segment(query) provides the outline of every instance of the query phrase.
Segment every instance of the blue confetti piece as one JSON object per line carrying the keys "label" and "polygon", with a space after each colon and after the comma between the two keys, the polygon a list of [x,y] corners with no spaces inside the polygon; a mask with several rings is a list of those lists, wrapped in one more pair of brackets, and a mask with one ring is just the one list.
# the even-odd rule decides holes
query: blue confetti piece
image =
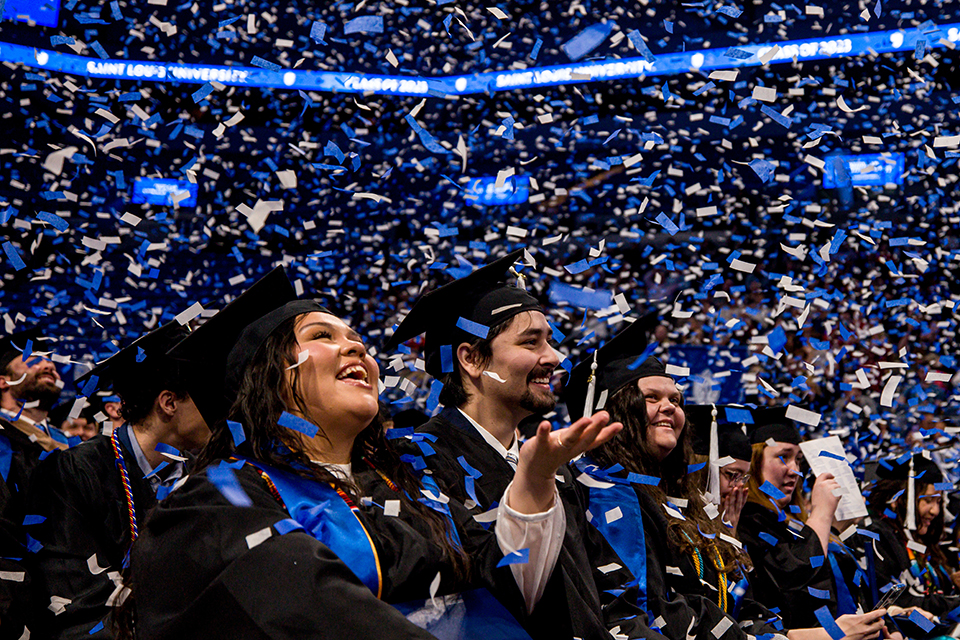
{"label": "blue confetti piece", "polygon": [[754,54],[743,49],[735,47],[730,47],[725,51],[724,56],[737,60],[746,60],[752,58]]}
{"label": "blue confetti piece", "polygon": [[284,535],[293,531],[303,530],[302,525],[296,521],[290,518],[287,518],[279,521],[273,525],[275,530],[281,535]]}
{"label": "blue confetti piece", "polygon": [[846,462],[846,458],[838,454],[826,451],[821,451],[818,457],[825,457],[841,461]]}
{"label": "blue confetti piece", "polygon": [[924,633],[929,633],[934,628],[935,624],[920,613],[918,610],[914,609],[909,616],[910,621],[922,629]]}
{"label": "blue confetti piece", "polygon": [[572,275],[575,275],[583,272],[590,268],[590,263],[588,259],[583,259],[569,265],[564,265],[565,270]]}
{"label": "blue confetti piece", "polygon": [[879,534],[865,529],[858,528],[857,531],[858,534],[872,539],[878,541],[880,540]]}
{"label": "blue confetti piece", "polygon": [[694,473],[702,469],[706,466],[706,462],[688,465],[687,470],[687,474]]}
{"label": "blue confetti piece", "polygon": [[651,476],[631,472],[628,479],[633,483],[641,485],[658,486],[660,484],[661,478],[655,476]]}
{"label": "blue confetti piece", "polygon": [[774,354],[779,353],[784,347],[787,341],[787,337],[784,330],[780,325],[768,334],[768,345]]}
{"label": "blue confetti piece", "polygon": [[28,526],[42,523],[47,519],[43,516],[37,515],[25,515],[23,522],[23,526]]}
{"label": "blue confetti piece", "polygon": [[431,387],[429,395],[426,401],[426,407],[429,412],[433,412],[439,404],[439,399],[444,385],[442,381],[435,379],[431,382]]}
{"label": "blue confetti piece", "polygon": [[103,47],[96,41],[94,41],[88,44],[101,59],[108,59],[109,56]]}
{"label": "blue confetti piece", "polygon": [[120,9],[118,0],[112,0],[110,3],[111,15],[113,19],[118,21],[124,19]]}
{"label": "blue confetti piece", "polygon": [[644,60],[651,64],[655,64],[656,58],[642,38],[638,30],[633,30],[628,33],[628,37],[630,41]]}
{"label": "blue confetti piece", "polygon": [[59,35],[55,35],[50,37],[51,46],[57,46],[62,44],[71,45],[76,44],[75,39],[72,37],[63,36]]}
{"label": "blue confetti piece", "polygon": [[207,82],[199,89],[192,94],[192,98],[195,103],[199,103],[208,96],[214,91],[214,87],[211,83]]}
{"label": "blue confetti piece", "polygon": [[96,375],[91,375],[84,384],[84,385],[79,394],[84,397],[90,397],[95,391],[99,382],[99,377]]}
{"label": "blue confetti piece", "polygon": [[767,183],[773,180],[775,167],[771,162],[761,159],[754,159],[749,164],[750,168],[754,171],[763,183]]}
{"label": "blue confetti piece", "polygon": [[450,373],[454,371],[453,357],[452,352],[452,345],[441,345],[440,349],[441,365],[441,371],[444,373]]}
{"label": "blue confetti piece", "polygon": [[735,19],[742,15],[742,10],[737,7],[733,6],[723,6],[719,8],[718,7],[717,12]]}
{"label": "blue confetti piece", "polygon": [[598,24],[590,26],[583,30],[560,47],[569,58],[574,61],[578,60],[592,51],[604,42],[612,30],[613,24],[609,22],[605,24]]}
{"label": "blue confetti piece", "polygon": [[103,621],[100,621],[92,628],[88,631],[88,635],[93,635],[100,632],[104,629],[104,625]]}
{"label": "blue confetti piece", "polygon": [[815,614],[820,624],[827,632],[833,640],[840,640],[846,635],[836,622],[827,606],[823,606],[815,612]]}
{"label": "blue confetti piece", "polygon": [[5,241],[2,246],[7,258],[15,270],[18,271],[24,269],[26,266],[18,251],[10,241]]}
{"label": "blue confetti piece", "polygon": [[820,555],[818,556],[812,556],[810,559],[810,563],[812,567],[818,568],[822,566],[824,561],[824,556]]}
{"label": "blue confetti piece", "polygon": [[143,362],[146,358],[146,353],[143,348],[138,346],[137,349],[136,362],[139,363]]}
{"label": "blue confetti piece", "polygon": [[370,33],[383,33],[384,29],[383,16],[361,16],[353,19],[346,23],[344,27],[344,33],[349,34],[361,32]]}
{"label": "blue confetti piece", "polygon": [[253,505],[252,501],[249,497],[243,490],[238,481],[233,470],[228,466],[222,465],[211,467],[207,470],[207,475],[208,479],[218,490],[230,504],[240,507],[248,507]]}
{"label": "blue confetti piece", "polygon": [[950,482],[943,482],[941,483],[934,483],[934,489],[937,491],[952,491],[954,485]]}
{"label": "blue confetti piece", "polygon": [[146,476],[147,478],[154,477],[158,476],[159,473],[167,467],[169,466],[169,462],[163,461]]}
{"label": "blue confetti piece", "polygon": [[754,424],[752,413],[749,409],[743,409],[732,407],[726,407],[725,412],[726,420],[731,423]]}
{"label": "blue confetti piece", "polygon": [[160,453],[178,457],[183,457],[180,451],[174,447],[170,445],[161,442],[156,445],[155,450]]}
{"label": "blue confetti piece", "polygon": [[760,538],[772,546],[776,546],[779,542],[778,538],[772,535],[765,532],[759,532],[758,534]]}
{"label": "blue confetti piece", "polygon": [[27,550],[31,553],[36,553],[44,547],[41,543],[27,534],[24,534],[26,541],[26,546]]}
{"label": "blue confetti piece", "polygon": [[768,106],[762,105],[760,111],[785,128],[789,129],[794,121],[790,117],[785,116]]}
{"label": "blue confetti piece", "polygon": [[502,567],[514,564],[524,564],[529,562],[529,548],[524,548],[504,556],[498,563],[496,567]]}
{"label": "blue confetti piece", "polygon": [[761,492],[762,492],[768,496],[773,500],[778,500],[782,499],[786,497],[784,493],[767,480],[759,488]]}
{"label": "blue confetti piece", "polygon": [[424,129],[415,119],[412,115],[408,114],[404,117],[407,122],[414,130],[417,134],[422,145],[430,151],[436,153],[446,154],[447,152],[437,141],[435,137]]}
{"label": "blue confetti piece", "polygon": [[470,334],[478,337],[482,339],[486,339],[489,332],[489,328],[483,324],[477,323],[462,317],[459,317],[456,326],[460,329]]}
{"label": "blue confetti piece", "polygon": [[655,219],[671,236],[675,235],[680,230],[678,226],[668,217],[666,213],[662,212]]}
{"label": "blue confetti piece", "polygon": [[67,231],[69,228],[69,223],[65,220],[56,214],[44,211],[40,211],[36,214],[38,219],[49,224],[57,230],[60,231]]}
{"label": "blue confetti piece", "polygon": [[297,431],[312,438],[319,432],[319,427],[304,419],[284,411],[278,421],[278,425]]}
{"label": "blue confetti piece", "polygon": [[664,19],[663,22],[664,28],[668,33],[673,34],[674,32],[674,22],[669,20]]}
{"label": "blue confetti piece", "polygon": [[831,600],[831,595],[829,590],[817,589],[813,587],[808,587],[808,592],[814,597],[823,600]]}
{"label": "blue confetti piece", "polygon": [[543,44],[543,40],[541,38],[537,38],[533,48],[529,56],[532,61],[536,61],[540,51]]}
{"label": "blue confetti piece", "polygon": [[250,64],[254,66],[276,72],[281,70],[281,66],[278,64],[270,62],[258,56],[254,56]]}

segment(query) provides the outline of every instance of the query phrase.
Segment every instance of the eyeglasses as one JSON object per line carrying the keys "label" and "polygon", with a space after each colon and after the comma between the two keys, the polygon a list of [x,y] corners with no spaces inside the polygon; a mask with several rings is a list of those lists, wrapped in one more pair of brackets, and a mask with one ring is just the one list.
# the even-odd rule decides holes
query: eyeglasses
{"label": "eyeglasses", "polygon": [[743,473],[721,470],[722,474],[728,482],[730,484],[734,486],[741,486],[747,483],[751,475],[749,472]]}

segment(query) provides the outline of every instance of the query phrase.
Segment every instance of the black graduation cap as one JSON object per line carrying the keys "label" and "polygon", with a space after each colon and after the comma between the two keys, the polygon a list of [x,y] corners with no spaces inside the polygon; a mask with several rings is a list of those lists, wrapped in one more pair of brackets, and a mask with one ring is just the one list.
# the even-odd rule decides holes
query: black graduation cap
{"label": "black graduation cap", "polygon": [[[460,344],[485,337],[489,329],[499,325],[525,311],[544,311],[537,299],[520,287],[502,283],[506,272],[524,254],[521,248],[461,278],[427,293],[420,298],[384,346],[384,351],[395,351],[399,345],[425,332],[425,369],[430,375],[437,377],[452,370],[453,354]],[[441,347],[451,347],[450,358],[446,363],[441,351]]]}
{"label": "black graduation cap", "polygon": [[573,368],[563,389],[563,398],[568,410],[571,420],[575,421],[583,416],[590,391],[590,381],[594,360],[596,362],[594,399],[603,389],[612,394],[628,384],[645,377],[658,376],[669,377],[662,362],[652,356],[638,362],[648,346],[648,334],[659,324],[659,318],[656,312],[651,312],[636,320],[596,350],[592,356],[586,358]]}
{"label": "black graduation cap", "polygon": [[[909,476],[910,460],[912,456],[905,454],[899,457],[879,461],[876,472],[879,479],[896,480],[907,480]],[[918,453],[912,455],[915,478],[925,484],[937,484],[943,482],[943,474],[935,462]]]}
{"label": "black graduation cap", "polygon": [[[724,405],[714,405],[708,404],[692,405],[688,404],[683,407],[688,428],[692,428],[696,436],[693,441],[693,447],[695,452],[701,455],[709,456],[710,440],[710,432],[713,422],[713,413],[716,412],[716,418],[718,437],[718,458],[723,458],[729,456],[735,459],[750,462],[752,457],[752,450],[749,438],[744,433],[740,422],[730,421],[729,414],[738,417],[741,410],[750,413],[749,409]],[[735,410],[728,414],[727,409]]]}
{"label": "black graduation cap", "polygon": [[140,371],[151,371],[175,362],[165,354],[190,334],[190,329],[174,320],[146,333],[78,377],[76,381],[82,389],[84,380],[97,375],[99,388],[106,389],[129,382],[135,384]]}
{"label": "black graduation cap", "polygon": [[763,443],[771,439],[776,442],[799,445],[802,439],[799,431],[792,421],[786,417],[786,407],[764,407],[752,410],[753,424],[746,424],[751,444]]}
{"label": "black graduation cap", "polygon": [[323,309],[316,302],[297,300],[295,290],[281,266],[270,272],[174,347],[169,353],[170,357],[189,362],[192,375],[187,375],[187,386],[191,396],[204,419],[211,428],[227,414],[234,397],[243,370],[253,357],[264,340],[275,327],[290,316],[283,317],[282,310],[289,306],[310,307],[303,311],[294,311],[292,315]]}
{"label": "black graduation cap", "polygon": [[31,351],[41,350],[46,351],[45,347],[38,349],[38,342],[43,335],[42,330],[37,326],[33,326],[13,333],[0,339],[0,372],[5,371],[8,364],[17,358],[23,356],[23,352],[29,341],[33,341]]}

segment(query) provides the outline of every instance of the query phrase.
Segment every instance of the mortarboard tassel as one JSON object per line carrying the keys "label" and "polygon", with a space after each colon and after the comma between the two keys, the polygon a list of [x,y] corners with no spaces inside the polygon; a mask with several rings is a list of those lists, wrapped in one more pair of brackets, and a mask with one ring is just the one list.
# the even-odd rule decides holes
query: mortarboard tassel
{"label": "mortarboard tassel", "polygon": [[720,500],[719,455],[719,443],[716,405],[712,403],[709,448],[709,470],[708,489],[706,497],[708,501],[719,504]]}
{"label": "mortarboard tassel", "polygon": [[914,461],[912,454],[909,463],[909,469],[907,489],[906,527],[908,531],[914,531],[917,529],[916,522],[915,505],[916,501],[915,476]]}
{"label": "mortarboard tassel", "polygon": [[588,378],[587,385],[587,389],[585,402],[583,416],[588,417],[593,415],[593,411],[596,386],[597,355],[599,350],[595,350],[592,363],[591,364],[591,372]]}
{"label": "mortarboard tassel", "polygon": [[517,277],[517,287],[521,289],[526,290],[526,286],[525,284],[526,280],[526,276],[516,271],[515,267],[510,267],[509,272]]}

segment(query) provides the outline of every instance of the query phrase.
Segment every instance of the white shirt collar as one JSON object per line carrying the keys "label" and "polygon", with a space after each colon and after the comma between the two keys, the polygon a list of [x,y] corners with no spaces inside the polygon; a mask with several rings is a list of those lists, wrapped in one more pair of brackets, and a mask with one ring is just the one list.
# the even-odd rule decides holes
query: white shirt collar
{"label": "white shirt collar", "polygon": [[311,460],[313,463],[323,467],[339,479],[345,481],[353,481],[352,467],[352,463],[339,464],[335,463],[327,463],[315,460]]}
{"label": "white shirt collar", "polygon": [[16,413],[11,412],[4,409],[0,409],[0,415],[12,422],[21,421],[29,425],[34,426],[42,430],[46,431],[48,427],[48,420],[36,421],[21,412],[18,418]]}
{"label": "white shirt collar", "polygon": [[503,447],[502,443],[489,432],[485,428],[464,412],[458,408],[458,410],[479,433],[486,442],[497,451],[500,456],[507,460],[509,454],[512,454],[514,460],[519,459],[519,447],[518,438],[515,432],[513,441],[509,449]]}

